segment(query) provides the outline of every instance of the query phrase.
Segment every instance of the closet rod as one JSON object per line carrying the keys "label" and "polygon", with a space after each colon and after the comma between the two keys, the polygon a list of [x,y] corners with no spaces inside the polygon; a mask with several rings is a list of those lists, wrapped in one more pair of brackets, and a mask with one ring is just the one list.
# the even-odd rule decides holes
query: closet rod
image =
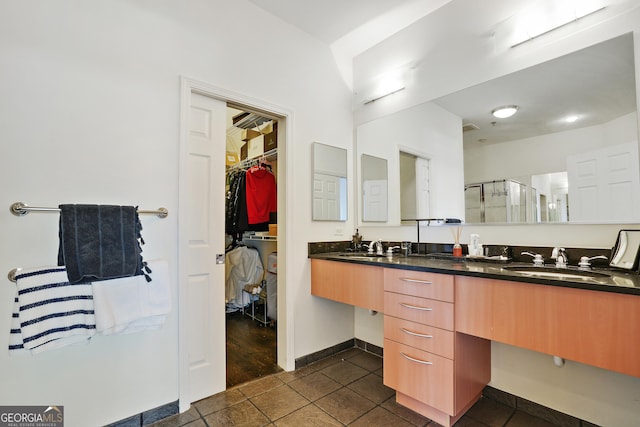
{"label": "closet rod", "polygon": [[278,148],[274,148],[258,156],[248,159],[241,160],[240,162],[233,165],[227,167],[227,172],[238,169],[244,169],[259,163],[261,161],[265,160],[269,161],[277,158]]}
{"label": "closet rod", "polygon": [[[49,212],[60,212],[60,208],[46,207],[39,207],[29,206],[22,202],[15,202],[10,206],[10,210],[13,215],[19,216],[23,216],[27,214],[32,211]],[[137,212],[140,214],[154,214],[161,218],[166,218],[168,215],[168,211],[165,207],[161,207],[156,210],[138,210]]]}

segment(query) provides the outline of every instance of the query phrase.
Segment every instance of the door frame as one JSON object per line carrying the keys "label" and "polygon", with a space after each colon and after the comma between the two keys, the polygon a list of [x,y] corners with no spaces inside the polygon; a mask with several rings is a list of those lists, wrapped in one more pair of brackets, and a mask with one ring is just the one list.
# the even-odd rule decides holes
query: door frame
{"label": "door frame", "polygon": [[[287,190],[293,188],[292,160],[294,156],[293,137],[293,111],[287,108],[218,87],[182,75],[180,79],[180,113],[178,201],[178,337],[179,348],[178,366],[179,391],[179,412],[185,412],[190,408],[189,385],[187,328],[185,314],[188,310],[186,294],[188,257],[187,242],[187,226],[181,218],[187,218],[187,183],[185,170],[187,159],[187,148],[189,136],[189,110],[192,92],[226,102],[249,108],[276,117],[280,124],[278,138],[278,234],[277,250],[278,254],[278,267],[277,320],[276,324],[278,340],[277,351],[277,364],[288,372],[295,369],[294,349],[293,304],[286,303],[293,300],[293,290],[286,286],[289,280],[287,247],[293,247],[293,233],[287,233],[287,218],[293,218],[293,204],[287,204]],[[221,371],[225,371],[225,366],[221,366]],[[226,375],[226,371],[219,374]]]}

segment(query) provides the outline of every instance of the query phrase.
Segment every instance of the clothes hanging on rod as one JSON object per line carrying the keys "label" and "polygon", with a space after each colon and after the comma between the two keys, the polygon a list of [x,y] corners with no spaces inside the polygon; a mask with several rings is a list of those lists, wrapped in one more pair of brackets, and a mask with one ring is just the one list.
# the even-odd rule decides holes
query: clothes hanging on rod
{"label": "clothes hanging on rod", "polygon": [[252,167],[247,171],[245,180],[248,223],[253,225],[266,223],[268,228],[271,214],[277,212],[277,198],[275,176],[265,167],[261,165]]}
{"label": "clothes hanging on rod", "polygon": [[234,246],[237,241],[241,240],[242,233],[246,230],[245,221],[241,220],[241,216],[246,213],[246,208],[243,201],[245,197],[245,172],[241,170],[237,170],[227,174],[227,179],[229,182],[229,189],[227,193],[226,206],[226,219],[225,228],[226,234],[232,236]]}
{"label": "clothes hanging on rod", "polygon": [[268,231],[271,214],[277,212],[277,191],[275,177],[272,172],[271,164],[266,156],[261,156],[260,158],[252,159],[250,163],[245,163],[246,168],[232,168],[227,171],[227,179],[228,189],[225,209],[225,223],[226,233],[233,238],[232,246],[241,239],[243,231]]}
{"label": "clothes hanging on rod", "polygon": [[229,313],[237,310],[251,302],[249,295],[242,291],[246,285],[258,284],[262,281],[264,273],[264,269],[257,249],[244,246],[239,246],[228,253],[225,258],[225,289],[226,311]]}

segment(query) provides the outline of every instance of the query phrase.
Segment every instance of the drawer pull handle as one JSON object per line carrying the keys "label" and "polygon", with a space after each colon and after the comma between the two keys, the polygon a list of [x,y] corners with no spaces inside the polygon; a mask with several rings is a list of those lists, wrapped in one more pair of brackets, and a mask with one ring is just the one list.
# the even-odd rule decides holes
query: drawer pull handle
{"label": "drawer pull handle", "polygon": [[432,308],[416,306],[405,303],[400,303],[400,305],[406,308],[424,311],[430,311],[434,310]]}
{"label": "drawer pull handle", "polygon": [[401,331],[407,334],[423,338],[433,338],[433,336],[431,335],[423,334],[411,331],[408,330],[404,328],[400,328]]}
{"label": "drawer pull handle", "polygon": [[432,365],[433,363],[431,362],[418,359],[411,357],[402,352],[400,352],[401,355],[407,359],[414,362],[423,364],[428,365]]}
{"label": "drawer pull handle", "polygon": [[414,283],[429,284],[433,284],[433,282],[425,280],[414,279],[408,278],[401,278],[400,280],[402,281]]}

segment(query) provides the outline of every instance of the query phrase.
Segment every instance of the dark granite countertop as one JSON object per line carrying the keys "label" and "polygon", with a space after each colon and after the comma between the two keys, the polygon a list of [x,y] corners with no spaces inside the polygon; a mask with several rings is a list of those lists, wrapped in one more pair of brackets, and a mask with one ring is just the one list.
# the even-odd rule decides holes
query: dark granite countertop
{"label": "dark granite countertop", "polygon": [[[346,252],[331,252],[325,253],[310,254],[308,258],[321,259],[383,267],[448,274],[539,284],[636,295],[640,295],[640,277],[637,272],[627,272],[623,270],[607,268],[594,268],[584,272],[573,265],[561,270],[568,273],[564,275],[556,277],[542,275],[545,269],[552,272],[558,272],[552,264],[546,264],[544,268],[538,271],[534,268],[532,263],[506,262],[495,260],[472,259],[467,257],[457,258],[445,254],[435,255],[410,255],[406,257],[395,254],[391,257],[383,256],[370,256],[365,253],[359,254]],[[524,271],[513,271],[522,267]]]}

